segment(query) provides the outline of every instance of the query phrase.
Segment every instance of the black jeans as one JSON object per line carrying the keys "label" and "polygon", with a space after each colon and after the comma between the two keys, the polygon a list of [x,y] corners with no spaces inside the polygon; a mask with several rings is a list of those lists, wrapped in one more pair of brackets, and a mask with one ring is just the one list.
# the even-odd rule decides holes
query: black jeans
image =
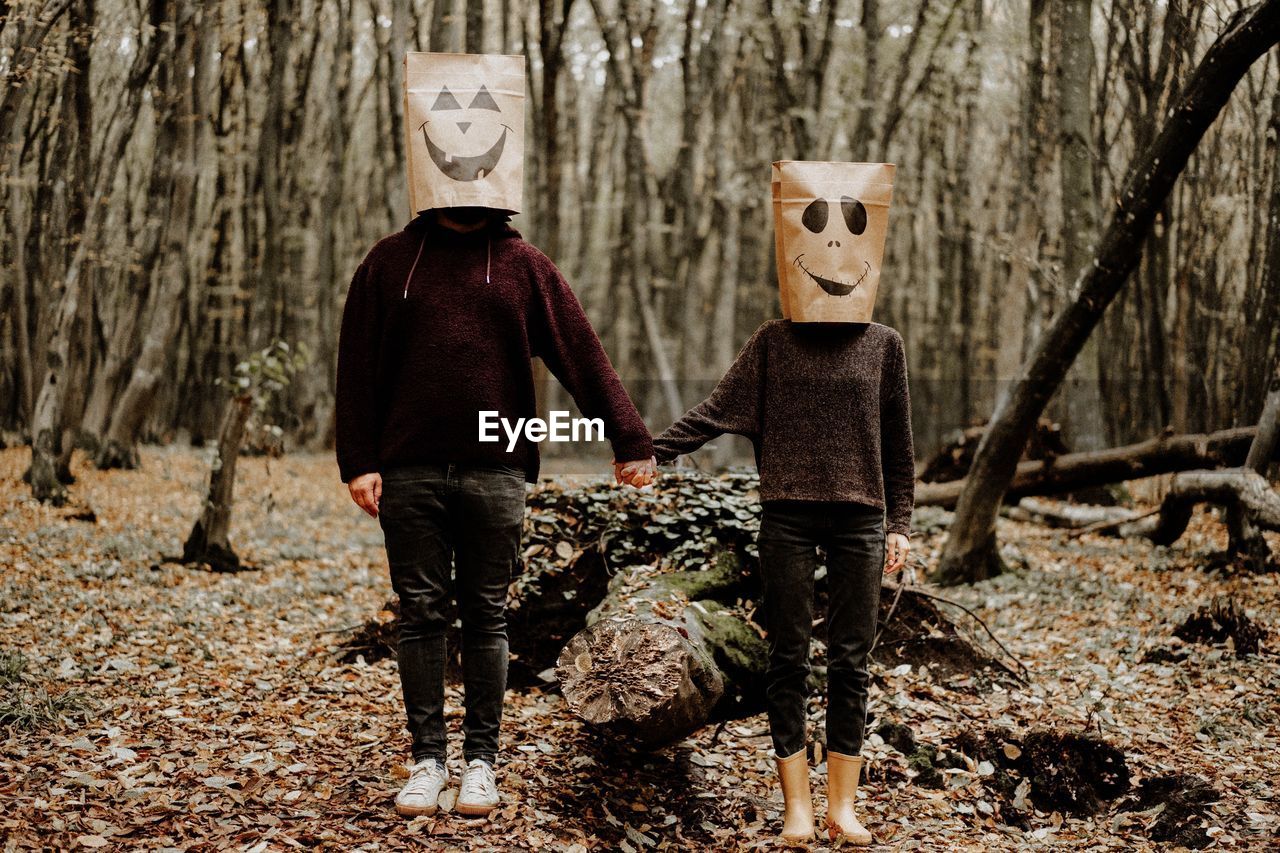
{"label": "black jeans", "polygon": [[809,651],[813,620],[814,582],[819,546],[826,552],[828,601],[827,632],[828,677],[827,750],[856,757],[860,753],[864,734],[869,678],[867,664],[876,629],[885,550],[884,511],[855,503],[779,501],[764,504],[758,542],[769,653],[766,687],[767,709],[775,752],[779,758],[790,757],[806,746],[806,681],[810,672]]}
{"label": "black jeans", "polygon": [[398,662],[414,761],[431,758],[445,762],[446,730],[443,716],[446,642],[452,586],[452,564],[456,564],[456,592],[462,627],[462,661],[465,704],[463,757],[468,761],[477,758],[495,762],[506,685],[508,658],[505,610],[508,587],[519,556],[525,501],[525,475],[521,469],[442,464],[401,467],[384,472],[379,518],[383,531],[393,587],[399,597],[401,611]]}

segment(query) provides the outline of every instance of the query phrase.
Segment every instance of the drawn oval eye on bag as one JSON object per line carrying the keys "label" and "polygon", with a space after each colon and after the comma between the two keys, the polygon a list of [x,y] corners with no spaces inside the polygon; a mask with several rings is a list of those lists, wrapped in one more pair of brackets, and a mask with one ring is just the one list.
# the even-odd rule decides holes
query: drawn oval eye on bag
{"label": "drawn oval eye on bag", "polygon": [[825,199],[818,198],[812,201],[805,209],[802,215],[802,223],[807,229],[816,234],[825,230],[829,215],[828,204]]}
{"label": "drawn oval eye on bag", "polygon": [[852,235],[861,235],[866,229],[868,221],[866,208],[861,202],[844,195],[841,200],[841,209],[846,226]]}

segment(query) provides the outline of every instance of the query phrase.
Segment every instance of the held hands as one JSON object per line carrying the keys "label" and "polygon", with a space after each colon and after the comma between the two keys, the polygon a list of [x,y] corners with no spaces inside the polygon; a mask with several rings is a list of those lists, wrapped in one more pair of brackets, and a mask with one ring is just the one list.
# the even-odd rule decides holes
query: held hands
{"label": "held hands", "polygon": [[378,516],[380,498],[382,493],[382,479],[379,473],[373,472],[354,477],[348,484],[349,491],[355,503],[361,507],[367,514],[374,518]]}
{"label": "held hands", "polygon": [[886,562],[884,570],[885,574],[892,574],[902,569],[905,564],[910,551],[910,542],[906,535],[899,533],[891,533],[886,535]]}
{"label": "held hands", "polygon": [[651,457],[647,460],[639,460],[620,463],[614,460],[613,464],[615,477],[615,481],[620,484],[625,483],[635,488],[642,488],[655,482],[657,477],[657,466],[655,457]]}

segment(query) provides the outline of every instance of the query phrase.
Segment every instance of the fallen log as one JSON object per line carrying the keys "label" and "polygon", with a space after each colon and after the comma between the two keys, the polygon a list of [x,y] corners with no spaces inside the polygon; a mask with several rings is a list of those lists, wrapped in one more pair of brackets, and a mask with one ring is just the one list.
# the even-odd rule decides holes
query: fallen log
{"label": "fallen log", "polygon": [[[508,680],[513,688],[547,679],[553,671],[572,708],[592,707],[592,723],[640,743],[671,742],[713,719],[733,719],[757,713],[763,708],[766,647],[762,627],[753,621],[760,590],[753,551],[760,510],[754,473],[732,472],[715,476],[691,473],[666,476],[653,491],[623,492],[601,482],[575,488],[543,483],[530,493],[525,528],[524,570],[513,580],[508,597],[508,635],[513,658]],[[988,667],[1001,677],[1002,665],[967,640],[927,594],[888,586],[882,594],[879,644],[872,658],[883,666],[929,666],[936,676],[966,688],[983,689]],[[374,659],[395,653],[398,606],[391,600],[369,622],[345,631],[336,651],[341,660]],[[817,652],[811,689],[822,686],[824,621],[816,627]],[[450,631],[448,657],[449,677],[458,677],[456,632]],[[825,613],[825,579],[820,575],[815,585],[815,615]]]}
{"label": "fallen log", "polygon": [[1035,523],[1050,527],[1072,529],[1091,528],[1096,529],[1103,527],[1110,529],[1131,521],[1144,514],[1120,507],[1067,503],[1056,505],[1033,498],[1024,498],[1015,505],[1004,508],[1001,514],[1011,520]]}
{"label": "fallen log", "polygon": [[[986,431],[986,424],[982,423],[951,434],[941,449],[919,467],[917,479],[925,483],[949,482],[961,479],[967,474],[977,447]],[[1047,418],[1041,418],[1022,456],[1023,460],[1044,460],[1068,454],[1069,450],[1062,437],[1060,425]]]}
{"label": "fallen log", "polygon": [[[733,616],[713,595],[728,593],[738,584],[742,561],[726,551],[705,570],[650,574],[644,566],[616,576],[603,602],[587,616],[587,627],[572,637],[559,656],[555,673],[570,709],[587,723],[649,748],[677,741],[704,725],[722,698],[730,680],[741,686],[747,683],[741,675],[764,671],[768,651],[761,633],[747,619]],[[725,673],[737,669],[740,677],[735,680]]]}
{"label": "fallen log", "polygon": [[[1105,533],[1121,537],[1144,537],[1158,545],[1171,546],[1185,533],[1197,505],[1205,502],[1226,507],[1231,540],[1225,559],[1240,557],[1257,572],[1269,566],[1269,547],[1257,531],[1280,531],[1280,497],[1262,475],[1247,467],[1220,470],[1196,470],[1177,473],[1159,508],[1148,513],[1120,508],[1065,504],[1058,506],[1028,498],[1002,510],[1002,515],[1017,521],[1027,521],[1053,527],[1072,529],[1075,535],[1091,532]],[[1242,537],[1241,530],[1251,534]]]}
{"label": "fallen log", "polygon": [[[601,605],[587,617],[587,626],[568,642],[557,661],[556,675],[569,708],[588,725],[644,748],[654,748],[678,741],[714,719],[732,719],[756,713],[763,707],[767,652],[764,628],[753,621],[754,611],[739,603],[751,574],[734,553],[724,553],[705,569],[657,574],[642,566],[616,578]],[[916,590],[885,585],[881,596],[879,636],[872,660],[883,666],[930,666],[940,678],[978,679],[987,683],[1011,671],[963,637],[928,595]],[[817,581],[815,617],[825,612],[825,584]],[[816,665],[810,689],[823,689],[825,668]],[[816,640],[825,636],[825,619],[819,619]]]}
{"label": "fallen log", "polygon": [[[1163,435],[1140,443],[1097,451],[1074,453],[1046,460],[1020,463],[1005,496],[1011,503],[1028,496],[1060,494],[1085,488],[1187,470],[1232,467],[1243,464],[1256,431],[1256,427],[1242,427],[1205,434]],[[937,506],[954,509],[967,480],[949,482],[916,484],[915,500],[916,506]]]}
{"label": "fallen log", "polygon": [[1218,471],[1202,470],[1181,472],[1174,479],[1170,489],[1163,499],[1159,514],[1129,526],[1123,535],[1143,535],[1160,545],[1171,545],[1184,534],[1197,503],[1223,504],[1232,512],[1238,512],[1253,528],[1280,532],[1280,498],[1263,476],[1248,468],[1233,468]]}
{"label": "fallen log", "polygon": [[[754,496],[755,475],[741,472],[714,476],[692,473],[667,475],[652,491],[623,490],[603,481],[577,486],[543,482],[529,492],[524,530],[523,566],[508,588],[508,634],[512,659],[507,682],[516,688],[546,682],[566,641],[584,627],[586,615],[603,600],[610,581],[622,565],[662,565],[677,570],[706,561],[707,555],[726,549],[742,552],[754,539],[758,502]],[[335,651],[339,660],[350,661],[362,656],[367,662],[394,655],[398,630],[398,604],[393,598],[364,623],[345,630]],[[447,635],[447,676],[452,679],[460,678],[458,629],[453,625]]]}

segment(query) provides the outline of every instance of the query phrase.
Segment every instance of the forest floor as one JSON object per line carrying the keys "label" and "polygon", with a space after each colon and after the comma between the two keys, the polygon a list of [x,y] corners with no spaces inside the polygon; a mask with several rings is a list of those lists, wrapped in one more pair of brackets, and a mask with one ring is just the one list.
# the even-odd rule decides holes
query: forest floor
{"label": "forest floor", "polygon": [[[187,449],[145,448],[140,471],[98,472],[77,460],[73,498],[97,513],[92,521],[33,502],[20,478],[29,458],[22,448],[0,453],[0,720],[0,849],[276,850],[315,846],[348,850],[578,850],[751,849],[773,847],[780,815],[765,718],[758,716],[711,728],[652,756],[625,756],[580,726],[553,690],[512,691],[504,723],[500,810],[480,822],[445,812],[434,818],[401,819],[391,810],[407,747],[394,662],[338,664],[330,651],[344,631],[367,620],[391,596],[379,526],[352,506],[328,454],[243,459],[231,541],[258,570],[222,576],[171,563],[196,516],[208,472],[203,455]],[[1209,849],[1275,849],[1280,829],[1280,659],[1272,651],[1237,658],[1230,646],[1182,644],[1171,636],[1174,625],[1216,596],[1231,595],[1274,637],[1280,629],[1280,576],[1208,572],[1202,566],[1225,537],[1213,515],[1203,512],[1173,549],[1004,521],[999,532],[1022,555],[1021,567],[992,581],[943,594],[970,606],[1029,671],[1029,684],[999,684],[985,692],[938,683],[927,670],[877,670],[871,705],[877,720],[907,724],[918,743],[940,745],[964,731],[996,724],[1019,732],[1046,727],[1097,734],[1124,751],[1135,783],[1169,773],[1196,774],[1215,789],[1203,818]],[[863,812],[880,848],[901,850],[1156,849],[1151,833],[1163,810],[1157,802],[1080,817],[1028,809],[1025,828],[1006,825],[991,790],[989,761],[945,771],[942,787],[923,787],[904,754],[872,735]],[[460,694],[450,686],[448,714],[456,786]],[[935,559],[941,534],[935,529],[916,546],[928,563]],[[819,819],[826,807],[821,773],[813,776]]]}

